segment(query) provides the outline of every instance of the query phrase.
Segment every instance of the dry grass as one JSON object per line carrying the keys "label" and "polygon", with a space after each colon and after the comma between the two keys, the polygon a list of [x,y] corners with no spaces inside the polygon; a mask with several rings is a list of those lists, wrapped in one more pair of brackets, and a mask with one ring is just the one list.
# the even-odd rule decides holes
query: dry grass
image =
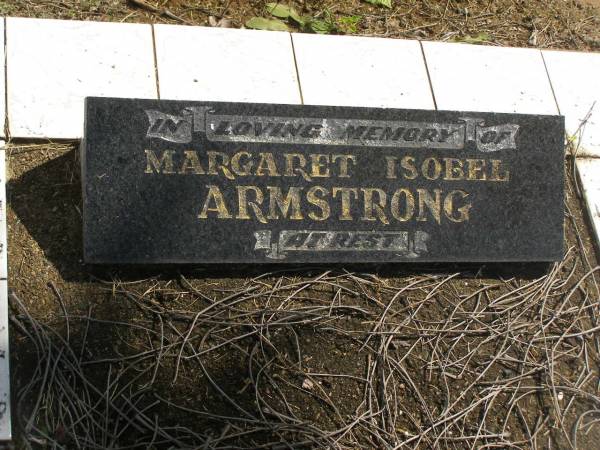
{"label": "dry grass", "polygon": [[[237,288],[221,292],[200,291],[182,275],[176,283],[106,283],[115,303],[137,312],[135,321],[100,318],[91,304],[86,314],[69,312],[56,292],[65,320],[51,325],[34,319],[14,292],[12,326],[35,347],[36,370],[18,392],[18,409],[25,438],[29,444],[70,448],[145,448],[169,446],[218,449],[229,448],[588,448],[597,437],[600,400],[598,393],[598,266],[577,277],[579,261],[576,249],[570,248],[564,260],[541,277],[523,283],[516,280],[481,281],[466,273],[430,274],[389,281],[369,274],[325,272],[310,278],[269,274],[242,282]],[[106,353],[97,338],[98,327],[107,327],[121,342]],[[333,354],[322,355],[314,345],[326,347],[335,341]],[[198,399],[190,398],[196,385],[204,386]],[[225,359],[225,373],[214,362]]]}
{"label": "dry grass", "polygon": [[[323,19],[329,17],[341,33],[378,36],[441,40],[470,40],[474,38],[484,44],[589,50],[600,49],[600,20],[599,7],[588,2],[573,0],[401,0],[393,0],[393,9],[375,7],[362,0],[296,0],[283,3],[293,4],[300,13]],[[92,20],[209,25],[209,18],[228,18],[234,27],[241,27],[252,16],[267,16],[264,0],[206,0],[201,2],[194,0],[18,0],[0,2],[0,15]],[[359,21],[354,28],[343,21],[355,16]]]}

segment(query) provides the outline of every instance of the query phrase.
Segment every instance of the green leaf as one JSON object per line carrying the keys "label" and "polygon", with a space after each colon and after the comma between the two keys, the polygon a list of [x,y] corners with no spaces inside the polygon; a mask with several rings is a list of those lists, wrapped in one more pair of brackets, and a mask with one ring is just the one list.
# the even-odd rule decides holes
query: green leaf
{"label": "green leaf", "polygon": [[281,18],[289,18],[291,13],[292,8],[289,6],[274,2],[266,3],[266,9],[268,13],[276,17]]}
{"label": "green leaf", "polygon": [[336,29],[335,25],[331,22],[317,19],[314,19],[309,22],[308,26],[314,33],[321,34],[326,34],[330,33]]}
{"label": "green leaf", "polygon": [[367,2],[377,6],[383,6],[391,9],[392,5],[392,0],[364,0]]}
{"label": "green leaf", "polygon": [[300,16],[297,18],[290,17],[294,20],[302,27],[305,27],[314,19],[310,16]]}
{"label": "green leaf", "polygon": [[253,17],[246,22],[245,25],[248,28],[263,30],[278,31],[289,31],[288,26],[283,22],[279,20],[275,19],[268,19],[260,17]]}
{"label": "green leaf", "polygon": [[461,42],[473,44],[481,44],[485,42],[489,42],[493,40],[490,34],[482,32],[474,36],[469,36],[469,35],[462,37],[454,37],[452,40],[456,42]]}
{"label": "green leaf", "polygon": [[362,20],[362,16],[358,15],[354,15],[352,16],[345,16],[338,19],[339,28],[345,33],[356,33],[358,30],[358,23]]}
{"label": "green leaf", "polygon": [[310,19],[310,17],[302,16],[301,16],[297,14],[293,14],[295,15],[290,15],[290,18],[295,21],[298,25],[303,26],[307,25],[306,24]]}
{"label": "green leaf", "polygon": [[266,9],[268,13],[276,17],[285,19],[289,18],[293,20],[300,25],[303,26],[306,21],[298,13],[293,7],[275,2],[271,2],[266,4]]}

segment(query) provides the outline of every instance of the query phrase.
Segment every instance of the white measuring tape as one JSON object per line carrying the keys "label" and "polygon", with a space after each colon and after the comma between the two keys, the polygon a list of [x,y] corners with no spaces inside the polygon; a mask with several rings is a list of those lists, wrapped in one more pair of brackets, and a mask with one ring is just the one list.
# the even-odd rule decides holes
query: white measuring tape
{"label": "white measuring tape", "polygon": [[11,439],[10,391],[9,358],[8,303],[7,280],[7,247],[6,208],[5,157],[4,142],[0,141],[0,441]]}

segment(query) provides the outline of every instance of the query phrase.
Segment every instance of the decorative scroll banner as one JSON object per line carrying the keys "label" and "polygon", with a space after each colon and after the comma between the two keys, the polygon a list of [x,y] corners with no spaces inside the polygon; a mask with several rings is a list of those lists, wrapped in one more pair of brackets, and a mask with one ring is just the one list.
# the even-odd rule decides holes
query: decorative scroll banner
{"label": "decorative scroll banner", "polygon": [[266,250],[266,256],[271,259],[285,259],[286,252],[293,251],[327,252],[336,251],[352,251],[356,252],[375,251],[385,251],[394,252],[399,256],[414,258],[428,252],[427,243],[430,237],[426,232],[418,231],[413,233],[407,232],[346,231],[282,230],[276,242],[272,242],[272,232],[268,230],[262,230],[254,233],[256,241],[254,250]]}
{"label": "decorative scroll banner", "polygon": [[146,110],[150,126],[147,132],[147,137],[157,138],[171,142],[178,143],[189,143],[192,139],[192,125],[193,119],[191,111],[184,110],[184,116],[179,116],[167,114],[154,110]]}
{"label": "decorative scroll banner", "polygon": [[167,114],[157,110],[145,110],[150,124],[146,136],[176,143],[191,143],[194,132],[204,133],[209,141],[304,144],[367,146],[448,149],[463,149],[467,143],[473,143],[480,152],[493,152],[501,150],[516,149],[516,136],[520,125],[508,124],[485,127],[484,119],[465,117],[458,119],[461,123],[448,123],[351,119],[303,118],[293,117],[222,115],[217,113],[210,107],[189,107],[184,109],[180,115]]}

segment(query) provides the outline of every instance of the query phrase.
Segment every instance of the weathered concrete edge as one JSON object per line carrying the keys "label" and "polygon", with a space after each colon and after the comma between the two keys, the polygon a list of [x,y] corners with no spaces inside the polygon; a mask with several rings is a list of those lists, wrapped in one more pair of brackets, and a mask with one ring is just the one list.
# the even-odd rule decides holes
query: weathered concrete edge
{"label": "weathered concrete edge", "polygon": [[4,141],[0,141],[0,263],[1,267],[0,286],[0,440],[8,440],[12,439],[11,424],[10,391],[9,346],[8,296],[7,279],[7,233],[6,210],[6,183],[5,154]]}

